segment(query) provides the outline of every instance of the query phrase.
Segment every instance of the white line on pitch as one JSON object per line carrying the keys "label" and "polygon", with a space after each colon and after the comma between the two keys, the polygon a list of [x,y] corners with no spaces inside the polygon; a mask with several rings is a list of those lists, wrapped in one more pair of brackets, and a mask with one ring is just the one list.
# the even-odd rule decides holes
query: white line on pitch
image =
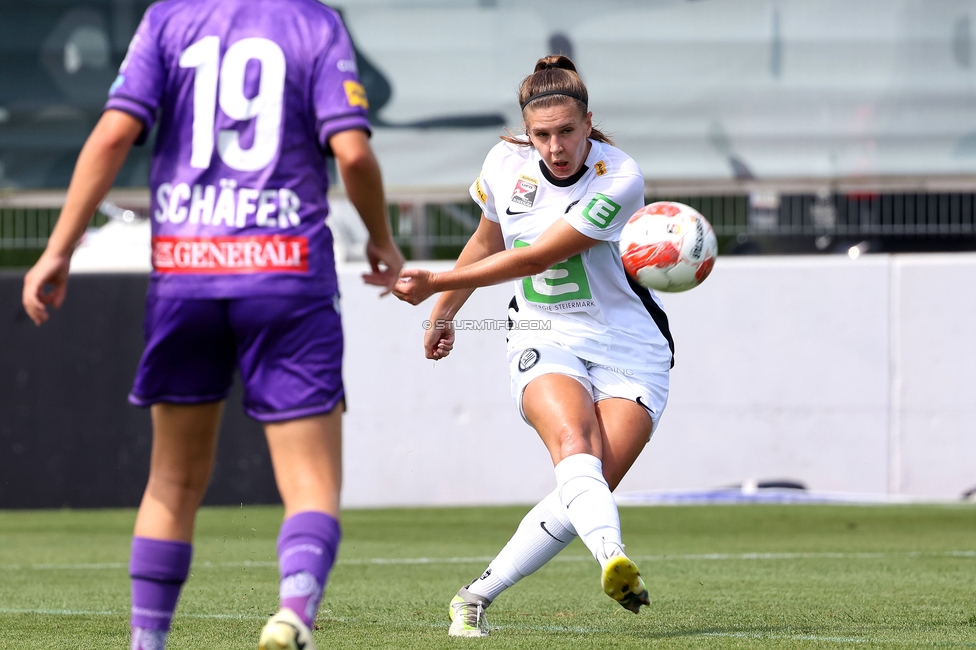
{"label": "white line on pitch", "polygon": [[[692,554],[670,555],[635,555],[630,558],[637,561],[744,561],[810,559],[875,559],[898,558],[976,558],[976,551],[948,551],[946,552],[897,552],[893,553],[879,552],[850,553],[836,552],[749,553],[737,554]],[[415,558],[362,558],[340,559],[339,564],[356,565],[402,565],[448,563],[475,563],[492,561],[492,556],[482,557],[462,557],[440,558],[425,557]],[[559,555],[553,561],[569,562],[592,561],[591,555]]]}
{"label": "white line on pitch", "polygon": [[[638,555],[630,556],[632,560],[653,562],[680,561],[762,561],[812,559],[859,559],[976,558],[976,551],[916,552],[800,552],[721,554]],[[411,565],[483,563],[492,561],[492,556],[462,557],[368,558],[340,558],[338,565]],[[126,568],[127,563],[114,563],[36,564],[14,564],[0,565],[0,570],[120,570]],[[193,568],[276,567],[278,562],[270,561],[237,561],[217,562],[203,561],[194,563]],[[587,555],[556,556],[553,561],[568,562],[590,561],[591,557]]]}
{"label": "white line on pitch", "polygon": [[[854,637],[839,637],[763,632],[748,633],[744,632],[700,632],[694,633],[681,634],[681,638],[689,638],[701,636],[708,637],[761,639],[780,639],[802,641],[814,641],[849,644],[871,642],[867,639]],[[547,625],[533,625],[517,624],[509,625],[504,624],[500,625],[492,625],[491,629],[504,629],[552,632],[587,633],[620,633],[620,631],[604,627],[583,627]]]}
{"label": "white line on pitch", "polygon": [[226,614],[205,614],[177,613],[177,618],[182,617],[200,619],[221,619],[244,620],[267,620],[268,616],[252,615]]}
{"label": "white line on pitch", "polygon": [[[68,616],[127,616],[129,612],[122,612],[90,610],[51,609],[39,608],[34,609],[28,608],[0,608],[0,614],[26,614]],[[210,619],[253,620],[266,620],[266,616],[235,614],[206,614],[184,613],[180,612],[177,616],[179,618]]]}
{"label": "white line on pitch", "polygon": [[65,564],[43,563],[24,565],[9,565],[5,568],[27,569],[38,570],[59,570],[63,569],[82,570],[112,570],[125,568],[128,564],[119,562],[113,562],[109,563],[85,563]]}
{"label": "white line on pitch", "polygon": [[16,608],[0,608],[0,614],[35,614],[46,615],[69,616],[108,616],[117,615],[117,612],[105,611],[72,610],[66,609],[38,609]]}
{"label": "white line on pitch", "polygon": [[462,557],[440,558],[427,557],[411,558],[360,558],[340,559],[339,564],[358,565],[401,565],[446,564],[457,564],[490,562],[493,558],[492,556],[484,556],[482,557]]}
{"label": "white line on pitch", "polygon": [[767,553],[672,555],[631,556],[636,560],[658,561],[677,560],[706,561],[731,560],[780,560],[803,559],[874,559],[897,558],[976,558],[976,551],[965,551],[925,552],[910,551],[906,552],[799,552]]}
{"label": "white line on pitch", "polygon": [[868,643],[869,639],[846,637],[835,637],[811,635],[803,635],[772,633],[745,633],[723,632],[704,632],[696,635],[688,635],[691,636],[698,636],[732,638],[765,639],[784,639],[802,641],[815,641],[835,643]]}

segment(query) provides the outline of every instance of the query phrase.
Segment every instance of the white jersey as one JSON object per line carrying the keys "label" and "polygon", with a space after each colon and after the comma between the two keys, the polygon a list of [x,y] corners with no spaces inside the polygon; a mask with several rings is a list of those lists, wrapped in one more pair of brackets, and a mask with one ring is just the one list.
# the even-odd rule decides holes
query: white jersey
{"label": "white jersey", "polygon": [[618,249],[621,228],[643,204],[644,179],[636,162],[616,147],[591,140],[591,149],[579,173],[565,180],[554,179],[534,147],[501,142],[488,153],[480,175],[470,188],[471,197],[482,207],[485,217],[500,224],[507,249],[530,245],[558,219],[564,219],[582,234],[601,242],[583,252],[559,263],[543,273],[515,281],[516,295],[508,314],[513,326],[509,334],[509,349],[528,347],[533,342],[554,343],[593,363],[626,368],[669,369],[672,364],[672,349],[666,316],[656,296],[627,278]]}

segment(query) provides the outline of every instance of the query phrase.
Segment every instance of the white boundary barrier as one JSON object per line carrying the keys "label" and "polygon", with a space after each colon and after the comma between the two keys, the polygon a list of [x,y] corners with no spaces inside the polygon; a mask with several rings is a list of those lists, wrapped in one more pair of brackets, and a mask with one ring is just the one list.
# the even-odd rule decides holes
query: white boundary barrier
{"label": "white boundary barrier", "polygon": [[[859,257],[722,258],[706,284],[686,294],[663,295],[677,346],[670,403],[657,433],[618,491],[710,488],[751,479],[790,478],[817,490],[924,497],[956,497],[976,484],[976,336],[976,254]],[[538,499],[554,487],[549,456],[532,430],[520,420],[510,397],[503,330],[461,332],[453,355],[435,364],[422,358],[423,325],[433,301],[414,308],[390,297],[381,300],[358,279],[363,267],[351,264],[339,270],[347,338],[345,370],[349,407],[345,420],[345,506],[528,503]],[[478,290],[458,317],[467,319],[504,319],[512,288],[507,284]],[[450,264],[428,263],[429,268],[447,268]]]}

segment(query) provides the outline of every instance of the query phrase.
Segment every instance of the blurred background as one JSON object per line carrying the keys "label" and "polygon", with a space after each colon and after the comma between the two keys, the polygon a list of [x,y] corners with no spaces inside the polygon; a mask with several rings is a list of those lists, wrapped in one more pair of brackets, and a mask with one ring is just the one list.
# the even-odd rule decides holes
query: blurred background
{"label": "blurred background", "polygon": [[[976,251],[976,2],[963,0],[603,0],[349,0],[337,3],[355,43],[398,243],[416,264],[449,265],[478,223],[478,211],[466,193],[486,153],[505,129],[520,131],[517,86],[540,56],[556,52],[572,56],[588,86],[595,122],[640,164],[646,178],[646,200],[675,199],[699,208],[719,234],[721,258],[708,282],[691,293],[664,296],[678,348],[670,405],[659,432],[621,489],[621,500],[684,499],[697,489],[785,485],[867,499],[958,498],[976,485],[973,384]],[[140,317],[149,262],[148,165],[152,142],[134,150],[73,261],[72,296],[52,324],[35,331],[19,308],[20,278],[46,244],[81,146],[94,124],[147,2],[123,0],[0,0],[0,266],[7,268],[0,278],[0,507],[134,504],[145,477],[149,416],[126,406],[125,397],[141,347]],[[330,223],[336,233],[348,336],[347,505],[531,502],[549,490],[548,458],[508,398],[503,331],[471,331],[450,361],[436,367],[418,358],[425,310],[378,300],[358,282],[365,232],[337,186]],[[260,431],[230,404],[211,503],[276,500]],[[509,288],[480,290],[461,316],[503,319]],[[505,462],[513,478],[502,482],[479,463]]]}

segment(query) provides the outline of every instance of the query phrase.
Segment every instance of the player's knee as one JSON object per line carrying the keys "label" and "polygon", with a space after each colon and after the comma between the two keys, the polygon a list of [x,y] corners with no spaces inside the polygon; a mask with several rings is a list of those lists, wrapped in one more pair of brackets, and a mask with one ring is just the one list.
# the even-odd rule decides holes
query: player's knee
{"label": "player's knee", "polygon": [[560,459],[579,454],[589,454],[597,457],[601,457],[601,439],[599,429],[594,427],[566,425],[557,431],[557,442]]}
{"label": "player's knee", "polygon": [[201,499],[209,484],[209,472],[153,472],[150,477],[149,486],[155,494],[161,496],[166,502],[179,503],[198,501]]}

